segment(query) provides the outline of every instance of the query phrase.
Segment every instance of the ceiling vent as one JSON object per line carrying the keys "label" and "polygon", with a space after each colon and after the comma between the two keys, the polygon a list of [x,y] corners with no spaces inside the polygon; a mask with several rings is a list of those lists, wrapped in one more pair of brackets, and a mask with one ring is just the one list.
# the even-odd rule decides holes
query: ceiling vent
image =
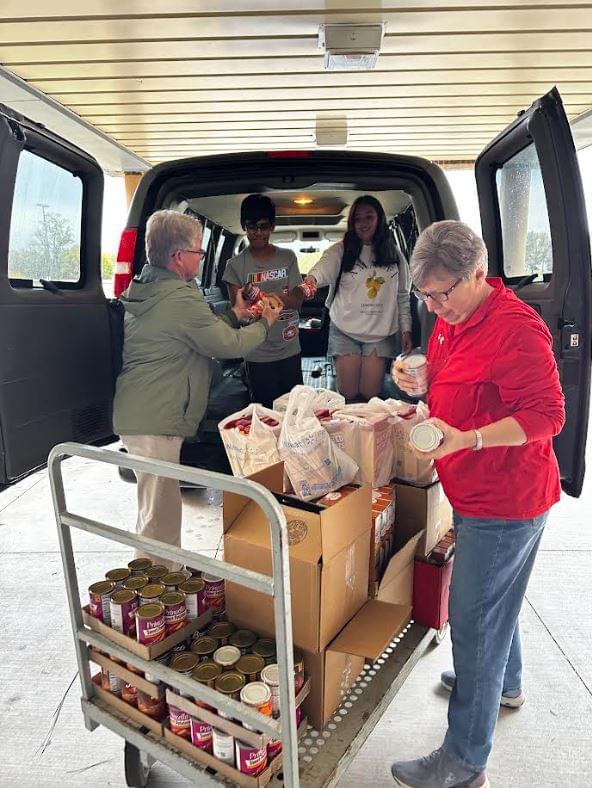
{"label": "ceiling vent", "polygon": [[324,66],[326,70],[370,70],[376,66],[384,32],[384,24],[326,24],[319,27],[319,47],[325,50]]}

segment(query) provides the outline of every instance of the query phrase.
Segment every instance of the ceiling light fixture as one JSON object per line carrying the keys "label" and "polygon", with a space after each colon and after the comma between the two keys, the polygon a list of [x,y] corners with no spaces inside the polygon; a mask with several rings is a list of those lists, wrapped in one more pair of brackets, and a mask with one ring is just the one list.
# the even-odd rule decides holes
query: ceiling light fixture
{"label": "ceiling light fixture", "polygon": [[384,32],[384,24],[325,24],[319,26],[319,48],[325,50],[324,66],[326,70],[370,70],[376,66]]}
{"label": "ceiling light fixture", "polygon": [[303,195],[296,197],[293,201],[296,205],[303,206],[309,205],[313,203],[313,199],[310,197],[306,195]]}

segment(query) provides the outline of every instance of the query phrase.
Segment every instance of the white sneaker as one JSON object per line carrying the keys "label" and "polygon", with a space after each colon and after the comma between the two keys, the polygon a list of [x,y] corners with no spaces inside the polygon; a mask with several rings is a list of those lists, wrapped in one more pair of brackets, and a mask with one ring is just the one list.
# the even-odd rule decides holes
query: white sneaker
{"label": "white sneaker", "polygon": [[[521,689],[513,691],[507,691],[502,694],[500,702],[501,706],[512,708],[518,708],[522,706],[526,699],[524,694]],[[447,691],[451,692],[453,688],[456,679],[454,671],[444,671],[441,675],[441,684]]]}

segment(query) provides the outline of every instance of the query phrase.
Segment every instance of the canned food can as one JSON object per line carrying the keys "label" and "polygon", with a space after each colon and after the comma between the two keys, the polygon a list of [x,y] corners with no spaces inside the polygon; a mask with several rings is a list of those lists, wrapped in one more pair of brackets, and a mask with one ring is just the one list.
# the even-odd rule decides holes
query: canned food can
{"label": "canned food can", "polygon": [[147,569],[153,566],[152,560],[144,557],[134,559],[128,563],[128,567],[132,574],[132,576],[143,575]]}
{"label": "canned food can", "polygon": [[233,767],[235,764],[235,741],[233,736],[216,728],[213,728],[213,754],[215,758]]}
{"label": "canned food can", "polygon": [[133,576],[124,581],[122,585],[124,590],[132,590],[138,592],[148,584],[148,579],[143,575],[131,575]]}
{"label": "canned food can", "polygon": [[165,609],[165,637],[181,629],[186,625],[187,613],[185,602],[185,597],[182,592],[174,591],[168,591],[160,597],[160,601]]}
{"label": "canned food can", "polygon": [[245,676],[246,682],[254,682],[259,680],[260,674],[265,666],[265,662],[263,658],[254,654],[245,654],[239,659],[235,666],[236,670]]}
{"label": "canned food can", "polygon": [[112,694],[120,698],[124,682],[120,677],[110,671],[108,674],[109,678],[109,689]]}
{"label": "canned food can", "polygon": [[427,359],[423,353],[412,353],[405,356],[397,357],[404,362],[404,371],[415,380],[415,387],[414,395],[418,396],[426,393],[428,388]]}
{"label": "canned food can", "polygon": [[[221,675],[222,671],[221,667],[212,661],[205,662],[200,662],[194,669],[191,675],[194,680],[211,688],[214,688],[216,679]],[[215,711],[215,708],[196,697],[194,697],[195,704],[199,706],[210,710]]]}
{"label": "canned food can", "polygon": [[430,452],[435,450],[443,442],[444,438],[443,432],[434,424],[429,421],[423,421],[413,427],[410,432],[409,438],[410,442],[418,451],[425,452]]}
{"label": "canned food can", "polygon": [[179,591],[184,592],[186,597],[185,601],[187,610],[187,617],[189,621],[194,620],[206,612],[205,593],[205,582],[200,578],[192,578],[187,580],[179,585]]}
{"label": "canned food can", "polygon": [[111,690],[110,679],[110,675],[107,669],[101,666],[101,688],[104,690],[109,691]]}
{"label": "canned food can", "polygon": [[247,629],[237,629],[229,638],[229,644],[235,646],[240,649],[242,656],[250,652],[257,640],[257,636],[255,632]]}
{"label": "canned food can", "polygon": [[211,609],[214,617],[221,617],[225,612],[225,586],[224,579],[211,575],[203,574],[202,578],[205,582],[205,599],[206,607]]}
{"label": "canned food can", "polygon": [[268,762],[271,762],[282,750],[282,741],[279,739],[270,739],[267,744],[267,750]]}
{"label": "canned food can", "polygon": [[[261,681],[259,682],[253,682],[246,685],[241,689],[240,696],[240,701],[245,705],[253,709],[266,716],[272,716],[272,708],[271,691],[268,685]],[[243,723],[244,727],[250,730],[256,730],[256,728],[247,723]]]}
{"label": "canned food can", "polygon": [[188,713],[168,703],[169,727],[172,733],[176,735],[191,740],[191,719]]}
{"label": "canned food can", "polygon": [[257,776],[267,767],[267,747],[260,748],[254,747],[239,740],[235,742],[236,760],[236,767],[242,773],[251,776]]}
{"label": "canned food can", "polygon": [[296,725],[297,729],[300,727],[302,720],[303,713],[302,712],[302,706],[300,705],[296,707],[295,712]]}
{"label": "canned food can", "polygon": [[191,651],[199,657],[201,661],[210,661],[214,653],[218,647],[217,641],[213,638],[206,635],[199,638],[191,644]]}
{"label": "canned food can", "polygon": [[138,607],[136,614],[136,629],[137,641],[145,645],[149,645],[159,642],[165,638],[165,607],[160,603],[148,603]]}
{"label": "canned food can", "polygon": [[279,674],[278,665],[274,663],[266,666],[261,672],[261,681],[265,683],[270,688],[272,703],[272,713],[274,718],[278,717],[280,713],[279,702]]}
{"label": "canned food can", "polygon": [[240,700],[240,692],[245,684],[245,677],[240,673],[232,671],[224,672],[216,678],[214,685],[215,690],[235,700]]}
{"label": "canned food can", "polygon": [[213,750],[213,734],[212,727],[210,724],[194,718],[190,718],[190,731],[192,744],[202,750],[212,754]]}
{"label": "canned food can", "polygon": [[133,706],[137,706],[137,690],[135,686],[126,683],[122,683],[121,692],[121,699],[126,702]]}
{"label": "canned food can", "polygon": [[136,611],[138,607],[138,598],[134,591],[124,589],[113,593],[110,598],[111,627],[127,636],[135,638],[136,634]]}
{"label": "canned food can", "polygon": [[240,650],[236,647],[231,645],[226,645],[218,648],[213,655],[213,661],[220,666],[223,671],[233,670],[238,662],[241,656]]}
{"label": "canned food can", "polygon": [[178,586],[184,582],[188,579],[185,572],[178,571],[176,572],[172,572],[167,574],[161,578],[161,582],[165,585],[167,591],[174,591],[178,590]]}
{"label": "canned food can", "polygon": [[304,662],[303,655],[298,649],[294,649],[293,654],[294,678],[295,694],[297,695],[302,689],[305,683]]}
{"label": "canned food can", "polygon": [[211,624],[207,631],[208,636],[212,637],[218,642],[219,646],[226,645],[228,644],[231,636],[235,631],[235,627],[233,623],[226,621],[220,621]]}
{"label": "canned food can", "polygon": [[268,638],[260,638],[255,644],[252,649],[252,653],[262,657],[267,665],[275,663],[276,659],[276,645],[275,640]]}
{"label": "canned food can", "polygon": [[[171,653],[172,652],[168,651],[151,660],[165,666],[168,666],[171,658]],[[154,675],[147,672],[145,675],[146,680],[154,684],[159,684],[160,680]]]}
{"label": "canned food can", "polygon": [[184,651],[184,652],[173,655],[169,663],[169,667],[173,670],[187,676],[191,675],[198,664],[198,656],[189,651]]}
{"label": "canned food can", "polygon": [[89,611],[91,616],[101,621],[108,626],[111,626],[110,605],[110,598],[116,587],[114,581],[104,580],[92,584],[89,588]]}
{"label": "canned food can", "polygon": [[154,698],[138,689],[137,694],[137,707],[139,711],[158,721],[162,721],[165,717],[167,712],[165,699],[164,696],[159,696],[158,698]]}
{"label": "canned food can", "polygon": [[189,580],[190,579],[195,578],[201,578],[202,573],[201,570],[191,567],[188,565],[185,566],[185,571],[189,572],[190,574]]}
{"label": "canned food can", "polygon": [[166,591],[166,587],[161,583],[149,583],[141,588],[138,593],[142,603],[148,603],[157,601]]}
{"label": "canned food can", "polygon": [[148,578],[151,583],[157,582],[161,582],[163,577],[170,573],[170,570],[166,566],[162,565],[155,564],[144,571],[144,575]]}
{"label": "canned food can", "polygon": [[115,583],[117,589],[121,589],[124,581],[131,577],[131,571],[127,568],[115,568],[110,570],[105,574],[105,578]]}

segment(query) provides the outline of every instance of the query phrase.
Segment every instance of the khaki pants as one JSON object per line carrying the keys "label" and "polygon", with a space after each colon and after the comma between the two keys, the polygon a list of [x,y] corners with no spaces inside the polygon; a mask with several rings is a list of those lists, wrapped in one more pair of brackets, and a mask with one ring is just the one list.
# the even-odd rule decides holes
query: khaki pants
{"label": "khaki pants", "polygon": [[[136,530],[138,534],[176,546],[181,546],[182,503],[181,494],[178,481],[144,473],[137,473],[137,490],[138,512]],[[179,463],[182,441],[182,437],[139,435],[128,436],[122,435],[121,440],[129,453],[144,457]],[[148,557],[158,564],[163,564],[173,571],[181,566],[141,551],[136,551],[135,557]]]}

